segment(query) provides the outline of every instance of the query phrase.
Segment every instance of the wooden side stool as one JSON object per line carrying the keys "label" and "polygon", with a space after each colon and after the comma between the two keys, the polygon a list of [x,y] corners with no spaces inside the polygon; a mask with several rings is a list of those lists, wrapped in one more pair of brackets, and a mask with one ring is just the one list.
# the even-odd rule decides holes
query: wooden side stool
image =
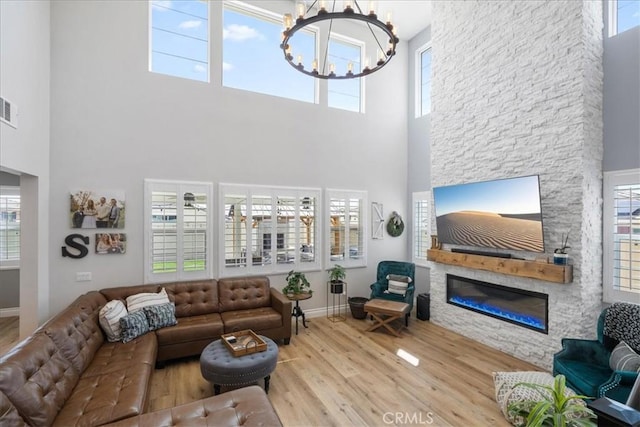
{"label": "wooden side stool", "polygon": [[383,327],[395,336],[399,337],[401,336],[400,332],[405,326],[403,320],[399,329],[393,329],[390,324],[393,320],[403,319],[408,313],[410,308],[409,304],[403,302],[399,302],[381,299],[374,299],[365,303],[363,310],[373,317],[374,322],[366,331],[368,332]]}

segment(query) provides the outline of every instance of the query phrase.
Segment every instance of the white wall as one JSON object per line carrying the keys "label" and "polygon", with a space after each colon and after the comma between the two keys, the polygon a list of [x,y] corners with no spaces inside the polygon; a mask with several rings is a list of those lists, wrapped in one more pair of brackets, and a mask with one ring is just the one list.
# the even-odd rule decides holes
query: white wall
{"label": "white wall", "polygon": [[[602,254],[602,11],[600,2],[584,1],[511,2],[487,1],[483,2],[435,2],[432,32],[433,65],[431,131],[431,182],[435,186],[539,174],[546,253],[560,246],[561,234],[571,230],[569,241],[574,266],[573,283],[563,285],[432,263],[432,318],[434,322],[546,368],[550,367],[553,353],[559,350],[562,337],[594,337],[596,319],[601,310]],[[446,304],[446,273],[549,294],[549,334],[545,335]],[[536,254],[524,254],[530,259]]]}
{"label": "white wall", "polygon": [[50,9],[49,2],[0,1],[0,94],[13,103],[18,110],[17,129],[0,122],[0,169],[20,175],[22,215],[20,295],[21,306],[20,337],[26,336],[49,315],[49,260],[48,256],[49,242],[49,102],[50,98],[49,65],[50,51],[49,47]]}
{"label": "white wall", "polygon": [[[383,202],[386,212],[397,210],[406,216],[407,160],[406,92],[407,44],[402,42],[397,56],[380,72],[367,77],[366,114],[362,115],[289,100],[220,87],[220,61],[216,56],[221,50],[221,35],[212,35],[212,83],[207,84],[150,73],[148,69],[148,2],[56,1],[51,6],[52,43],[51,86],[53,100],[51,133],[52,147],[51,215],[52,225],[50,246],[52,311],[59,310],[80,294],[88,290],[112,286],[140,284],[143,280],[143,180],[147,178],[368,190],[369,201]],[[69,191],[76,188],[125,190],[127,208],[126,229],[128,248],[125,256],[102,257],[91,254],[82,259],[61,258],[60,251],[65,236],[72,232],[67,221]],[[368,241],[368,268],[348,271],[349,293],[353,296],[368,296],[378,260],[407,258],[406,234],[401,237]],[[304,308],[325,307],[326,271],[308,274],[317,292]],[[212,2],[212,31],[221,31],[213,24],[221,21],[221,2]],[[93,272],[92,282],[75,282],[75,272]],[[284,276],[272,277],[273,286],[284,287]]]}

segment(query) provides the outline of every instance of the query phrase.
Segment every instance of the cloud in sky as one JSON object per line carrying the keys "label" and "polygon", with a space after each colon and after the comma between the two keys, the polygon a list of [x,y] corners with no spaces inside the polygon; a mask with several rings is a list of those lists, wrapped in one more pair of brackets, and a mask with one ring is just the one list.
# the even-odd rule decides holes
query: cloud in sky
{"label": "cloud in sky", "polygon": [[207,69],[206,68],[205,66],[200,64],[196,64],[194,67],[194,71],[198,73],[205,73]]}
{"label": "cloud in sky", "polygon": [[232,64],[225,62],[223,62],[223,71],[228,71],[234,69],[234,66]]}
{"label": "cloud in sky", "polygon": [[202,21],[198,20],[187,20],[189,21],[184,21],[179,24],[179,28],[184,29],[192,29],[201,27]]}
{"label": "cloud in sky", "polygon": [[223,39],[241,42],[246,40],[255,39],[263,40],[265,37],[261,34],[255,29],[248,26],[244,25],[231,24],[223,29]]}

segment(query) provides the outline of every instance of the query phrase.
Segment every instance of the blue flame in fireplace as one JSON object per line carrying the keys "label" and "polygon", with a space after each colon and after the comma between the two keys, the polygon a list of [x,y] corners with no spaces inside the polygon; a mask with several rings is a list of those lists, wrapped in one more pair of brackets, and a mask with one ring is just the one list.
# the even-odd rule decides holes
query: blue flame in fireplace
{"label": "blue flame in fireplace", "polygon": [[499,307],[494,306],[489,304],[479,303],[471,299],[454,296],[449,298],[449,301],[455,304],[496,317],[504,319],[514,323],[525,325],[532,328],[544,331],[546,330],[544,323],[539,318],[531,316],[528,316]]}

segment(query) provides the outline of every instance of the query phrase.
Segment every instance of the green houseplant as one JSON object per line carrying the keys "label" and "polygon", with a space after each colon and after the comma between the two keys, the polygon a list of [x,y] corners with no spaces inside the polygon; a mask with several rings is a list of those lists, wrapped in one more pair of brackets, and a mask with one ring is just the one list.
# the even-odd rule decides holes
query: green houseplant
{"label": "green houseplant", "polygon": [[560,427],[596,427],[596,415],[580,401],[584,399],[589,399],[589,397],[580,395],[566,395],[566,380],[564,375],[556,375],[553,386],[522,382],[517,384],[513,387],[522,386],[532,388],[539,394],[540,400],[517,401],[509,405],[508,410],[510,416],[521,417],[524,421],[523,426],[530,427],[541,427],[545,426]]}
{"label": "green houseplant", "polygon": [[297,295],[306,293],[310,294],[312,293],[311,286],[304,273],[291,270],[288,274],[286,278],[287,284],[282,290],[283,294],[288,295]]}
{"label": "green houseplant", "polygon": [[335,266],[327,270],[329,274],[330,290],[332,294],[339,294],[343,292],[344,286],[344,282],[343,281],[346,277],[346,272],[345,268],[341,266],[336,264]]}

